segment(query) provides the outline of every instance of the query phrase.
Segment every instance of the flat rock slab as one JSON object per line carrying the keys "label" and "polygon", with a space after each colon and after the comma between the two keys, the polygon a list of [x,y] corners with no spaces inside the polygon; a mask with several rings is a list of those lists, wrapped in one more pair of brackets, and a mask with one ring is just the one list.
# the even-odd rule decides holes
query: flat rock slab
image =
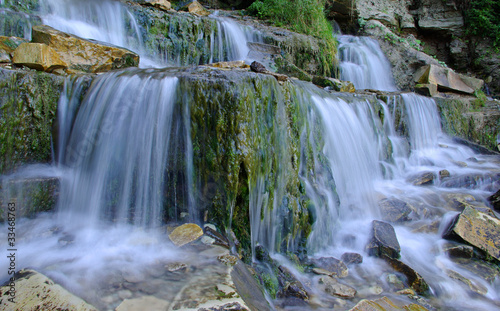
{"label": "flat rock slab", "polygon": [[382,258],[399,258],[401,249],[398,241],[393,227],[389,224],[385,222],[374,220],[372,223],[372,236],[370,241],[367,245],[366,248],[369,255]]}
{"label": "flat rock slab", "polygon": [[153,296],[143,296],[143,297],[132,299],[125,299],[116,309],[116,311],[144,311],[146,307],[148,311],[164,311],[168,308],[170,303],[167,301],[159,299]]}
{"label": "flat rock slab", "polygon": [[11,288],[8,283],[0,288],[0,295],[3,299],[0,309],[8,311],[13,310],[56,310],[79,311],[97,311],[97,309],[80,298],[72,294],[62,287],[44,275],[33,270],[22,270],[16,274],[15,286],[16,294],[14,303],[7,301],[10,297],[7,293]]}
{"label": "flat rock slab", "polygon": [[357,291],[353,288],[347,285],[343,284],[339,282],[335,279],[331,277],[325,276],[327,277],[321,277],[319,281],[319,282],[325,286],[324,291],[333,296],[335,296],[343,298],[352,298],[356,295]]}
{"label": "flat rock slab", "polygon": [[175,245],[179,247],[185,245],[194,241],[203,236],[203,229],[195,224],[190,223],[186,224],[180,226],[176,228],[170,233],[169,238]]}
{"label": "flat rock slab", "polygon": [[344,278],[348,276],[348,269],[344,262],[335,258],[331,257],[320,257],[322,258],[312,259],[312,262],[319,268],[326,270],[330,272],[330,275],[333,275],[340,278]]}
{"label": "flat rock slab", "polygon": [[356,306],[348,311],[397,311],[401,310],[410,311],[408,310],[415,311],[429,311],[425,307],[415,304],[403,305],[397,304],[386,297],[374,300],[361,300]]}
{"label": "flat rock slab", "polygon": [[491,256],[500,261],[500,241],[499,237],[500,233],[500,220],[488,214],[479,211],[472,207],[469,206],[464,209],[464,211],[455,218],[443,236],[446,238],[452,238],[457,236],[474,246],[484,251]]}

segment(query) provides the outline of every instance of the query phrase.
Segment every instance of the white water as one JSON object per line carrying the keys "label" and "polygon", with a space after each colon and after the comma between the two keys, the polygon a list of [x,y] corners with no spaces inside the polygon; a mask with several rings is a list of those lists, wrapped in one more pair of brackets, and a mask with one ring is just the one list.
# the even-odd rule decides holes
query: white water
{"label": "white water", "polygon": [[338,37],[339,43],[339,51],[341,79],[347,81],[351,81],[357,89],[373,89],[385,91],[397,91],[391,71],[391,65],[382,51],[377,41],[368,37],[359,37],[347,35],[342,35]]}

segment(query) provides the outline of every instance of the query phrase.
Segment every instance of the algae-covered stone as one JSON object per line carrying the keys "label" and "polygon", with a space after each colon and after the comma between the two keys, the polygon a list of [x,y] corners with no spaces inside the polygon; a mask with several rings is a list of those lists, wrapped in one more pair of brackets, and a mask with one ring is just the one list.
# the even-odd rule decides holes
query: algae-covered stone
{"label": "algae-covered stone", "polygon": [[428,285],[421,275],[412,268],[406,264],[399,260],[391,258],[385,258],[388,262],[396,271],[401,273],[405,275],[407,279],[409,286],[414,289],[417,293],[422,294],[426,293],[429,289]]}
{"label": "algae-covered stone", "polygon": [[15,302],[13,303],[8,300],[7,296],[11,289],[9,281],[0,288],[0,294],[4,300],[0,308],[3,310],[41,310],[40,307],[43,306],[43,310],[57,310],[80,311],[97,311],[97,309],[80,298],[75,296],[59,285],[55,283],[50,279],[44,275],[33,270],[22,270],[15,274]]}
{"label": "algae-covered stone", "polygon": [[92,40],[88,40],[69,34],[59,31],[49,26],[43,25],[33,27],[32,36],[33,43],[42,43],[47,45],[57,52],[61,58],[68,66],[68,72],[89,72],[93,73],[104,72],[115,69],[138,66],[139,62],[139,56],[135,53],[127,49]]}
{"label": "algae-covered stone", "polygon": [[484,251],[491,256],[500,261],[500,241],[499,237],[500,229],[500,220],[485,213],[481,212],[470,206],[469,206],[464,209],[465,210],[453,220],[448,229],[443,236],[446,238],[451,238],[456,235],[472,245]]}
{"label": "algae-covered stone", "polygon": [[179,247],[195,241],[203,235],[203,229],[196,224],[188,223],[190,224],[185,224],[178,227],[174,229],[172,233],[169,235],[169,239],[177,246]]}
{"label": "algae-covered stone", "polygon": [[372,236],[370,242],[367,244],[366,248],[369,255],[372,256],[384,258],[399,258],[401,249],[395,233],[394,228],[390,224],[380,221],[374,220],[372,223]]}
{"label": "algae-covered stone", "polygon": [[24,43],[28,41],[22,38],[14,37],[0,36],[0,63],[10,63],[11,61],[11,53],[22,43]]}

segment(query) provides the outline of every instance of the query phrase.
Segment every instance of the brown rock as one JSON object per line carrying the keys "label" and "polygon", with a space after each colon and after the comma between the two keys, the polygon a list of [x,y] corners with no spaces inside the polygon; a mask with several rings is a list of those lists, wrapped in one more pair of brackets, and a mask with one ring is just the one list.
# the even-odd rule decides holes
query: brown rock
{"label": "brown rock", "polygon": [[417,186],[431,185],[432,184],[434,179],[435,179],[435,174],[432,172],[423,172],[423,173],[408,179],[407,181]]}
{"label": "brown rock", "polygon": [[185,245],[194,241],[203,236],[203,231],[197,224],[188,223],[175,228],[169,236],[169,238],[175,245],[179,247]]}
{"label": "brown rock", "polygon": [[268,71],[264,65],[256,61],[255,61],[251,63],[250,68],[253,71],[259,73],[267,73]]}
{"label": "brown rock", "polygon": [[436,96],[438,94],[437,85],[435,84],[417,84],[415,87],[415,92],[422,95],[432,97]]}
{"label": "brown rock", "polygon": [[399,302],[398,304],[392,301],[386,297],[374,300],[361,300],[356,306],[349,310],[350,311],[397,311],[401,310],[410,311],[408,310],[415,311],[429,311],[426,308],[417,304],[401,305]]}
{"label": "brown rock", "polygon": [[209,64],[208,66],[218,68],[242,68],[244,69],[251,68],[247,65],[246,65],[244,61],[229,61],[227,62],[221,62]]}
{"label": "brown rock", "polygon": [[461,93],[472,94],[476,90],[481,88],[476,88],[483,85],[484,81],[470,77],[468,77],[456,73],[451,69],[438,66],[434,65],[428,65],[422,68],[424,69],[418,71],[418,75],[416,77],[417,82],[421,84],[431,84],[436,85],[440,88],[445,90],[457,92]]}
{"label": "brown rock", "polygon": [[167,11],[171,9],[171,4],[169,1],[163,0],[146,0],[145,3],[145,4],[150,5],[164,11]]}
{"label": "brown rock", "polygon": [[0,36],[0,63],[10,63],[11,61],[11,53],[22,43],[27,43],[27,40],[20,38],[16,37],[12,37]]}
{"label": "brown rock", "polygon": [[41,25],[32,27],[32,41],[36,43],[42,43],[47,45],[57,52],[62,60],[68,65],[68,73],[81,72],[88,72],[95,73],[134,66],[138,66],[139,62],[139,56],[135,53],[126,49],[100,42],[83,39],[79,37],[59,31],[46,25]]}
{"label": "brown rock", "polygon": [[345,252],[347,253],[342,254],[341,259],[347,266],[353,264],[360,264],[363,262],[363,258],[361,254],[355,253]]}
{"label": "brown rock", "polygon": [[344,298],[353,298],[356,294],[356,290],[353,288],[347,285],[343,284],[339,282],[335,279],[327,276],[328,277],[321,277],[319,281],[322,284],[324,284],[324,291],[333,296],[336,296]]}
{"label": "brown rock", "polygon": [[344,262],[335,258],[331,257],[322,257],[317,259],[313,259],[312,261],[316,266],[320,268],[331,272],[331,274],[335,276],[340,278],[344,278],[348,276],[348,269]]}
{"label": "brown rock", "polygon": [[500,260],[500,239],[497,238],[500,231],[500,220],[488,214],[481,212],[470,206],[467,206],[451,223],[443,236],[445,238],[453,238],[457,236],[474,246],[484,251],[498,260]]}
{"label": "brown rock", "polygon": [[206,16],[210,15],[210,12],[203,7],[198,1],[194,1],[189,4],[188,9],[189,13],[199,16]]}
{"label": "brown rock", "polygon": [[67,67],[67,65],[60,57],[58,53],[48,46],[44,44],[36,43],[21,43],[16,49],[13,53],[13,58],[12,60],[14,64],[26,66],[30,68],[42,71],[52,72],[53,70]]}
{"label": "brown rock", "polygon": [[468,279],[459,273],[455,271],[451,270],[446,270],[447,275],[451,278],[458,280],[465,284],[473,291],[477,293],[482,295],[486,295],[488,293],[488,289],[480,284],[480,283],[475,282],[472,280]]}
{"label": "brown rock", "polygon": [[422,294],[427,292],[429,288],[428,284],[426,282],[419,273],[406,264],[399,260],[395,259],[386,258],[387,262],[392,266],[394,270],[403,274],[406,276],[409,286],[414,289],[417,293]]}

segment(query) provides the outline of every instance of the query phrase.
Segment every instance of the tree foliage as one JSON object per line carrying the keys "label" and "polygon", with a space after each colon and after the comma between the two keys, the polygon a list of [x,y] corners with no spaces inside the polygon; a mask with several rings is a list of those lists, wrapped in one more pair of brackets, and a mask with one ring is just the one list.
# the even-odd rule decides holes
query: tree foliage
{"label": "tree foliage", "polygon": [[470,0],[465,9],[465,18],[467,26],[467,31],[469,35],[485,38],[491,38],[495,47],[500,47],[500,1],[496,0]]}

